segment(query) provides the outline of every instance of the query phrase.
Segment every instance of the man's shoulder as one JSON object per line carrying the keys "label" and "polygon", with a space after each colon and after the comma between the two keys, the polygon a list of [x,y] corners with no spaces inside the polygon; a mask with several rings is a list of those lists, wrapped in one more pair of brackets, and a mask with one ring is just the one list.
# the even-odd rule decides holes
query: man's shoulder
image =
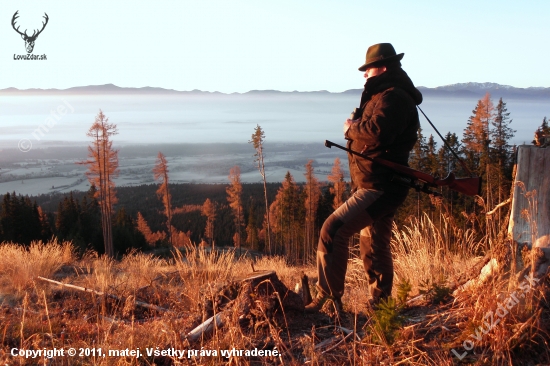
{"label": "man's shoulder", "polygon": [[415,104],[413,97],[403,88],[399,86],[391,86],[381,91],[376,95],[377,99],[384,99],[389,101],[404,102]]}
{"label": "man's shoulder", "polygon": [[406,96],[410,97],[409,93],[402,87],[398,85],[393,85],[380,92],[379,94],[386,95]]}

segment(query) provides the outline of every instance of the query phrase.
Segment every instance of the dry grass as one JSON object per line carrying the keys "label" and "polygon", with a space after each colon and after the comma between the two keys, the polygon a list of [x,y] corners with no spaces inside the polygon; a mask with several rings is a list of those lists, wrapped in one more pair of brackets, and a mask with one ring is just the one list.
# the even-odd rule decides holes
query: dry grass
{"label": "dry grass", "polygon": [[12,243],[4,243],[0,245],[0,287],[4,293],[11,293],[14,289],[18,294],[24,289],[32,285],[33,281],[36,276],[40,276],[49,277],[58,270],[65,264],[72,263],[75,259],[74,251],[71,243],[67,242],[59,243],[55,240],[45,244],[42,241],[32,242],[28,248]]}
{"label": "dry grass", "polygon": [[481,243],[475,240],[475,234],[470,230],[464,231],[453,226],[448,217],[443,217],[441,229],[430,220],[428,216],[424,215],[420,219],[414,218],[401,232],[394,228],[391,244],[395,257],[394,266],[395,278],[397,283],[403,280],[409,280],[413,287],[413,295],[417,294],[419,285],[427,281],[441,281],[451,283],[455,282],[479,259],[474,255]]}
{"label": "dry grass", "polygon": [[[176,251],[171,259],[162,259],[134,251],[118,262],[90,252],[77,260],[69,243],[46,243],[34,243],[28,248],[9,243],[0,245],[0,277],[2,292],[11,296],[10,301],[1,300],[0,315],[0,361],[25,365],[48,363],[48,360],[14,358],[8,354],[11,348],[100,347],[104,350],[140,348],[143,355],[139,360],[129,357],[79,357],[72,360],[83,365],[219,365],[302,365],[374,365],[378,364],[449,365],[461,363],[513,365],[526,356],[542,364],[550,360],[547,349],[549,326],[546,277],[540,279],[540,285],[525,293],[500,320],[500,324],[487,331],[488,314],[496,312],[526,281],[502,266],[485,284],[465,291],[451,301],[433,305],[425,302],[401,311],[402,322],[392,343],[373,326],[378,316],[366,307],[368,288],[361,262],[354,258],[349,262],[344,301],[345,314],[335,322],[323,314],[313,317],[290,312],[274,316],[260,309],[254,324],[243,324],[241,303],[233,302],[222,314],[224,325],[210,337],[191,345],[182,336],[206,318],[205,299],[213,297],[223,285],[255,270],[274,270],[285,285],[293,290],[303,271],[314,278],[315,266],[293,267],[282,257],[251,259],[237,256],[234,251],[216,252],[193,249],[183,254]],[[449,287],[471,268],[481,245],[470,231],[463,232],[444,219],[438,227],[425,216],[412,222],[399,232],[395,231],[391,246],[395,256],[395,284],[406,279],[412,284],[411,295],[418,294],[422,282],[444,277]],[[172,357],[151,357],[146,355],[146,348],[159,348],[224,350],[271,349],[275,346],[283,355],[276,357],[237,357],[205,356],[182,360]],[[34,280],[36,276],[59,277],[62,281],[114,295],[117,299],[64,289]],[[336,324],[359,333],[360,339],[353,336],[324,348],[314,348],[331,336],[345,337]],[[169,313],[150,310],[136,305],[135,300],[170,309]],[[473,351],[468,351],[461,362],[452,350],[462,354],[472,341]],[[505,250],[505,242],[494,242],[492,251]],[[67,359],[51,359],[51,365],[67,364]]]}

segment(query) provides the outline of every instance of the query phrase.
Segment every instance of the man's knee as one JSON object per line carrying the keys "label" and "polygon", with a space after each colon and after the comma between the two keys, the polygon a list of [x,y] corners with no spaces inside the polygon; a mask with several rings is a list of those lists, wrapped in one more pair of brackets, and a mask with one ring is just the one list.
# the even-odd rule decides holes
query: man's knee
{"label": "man's knee", "polygon": [[336,234],[338,230],[344,223],[340,220],[334,215],[330,215],[325,221],[321,229],[320,234],[318,246],[318,251],[325,253],[331,253],[333,249],[333,241]]}
{"label": "man's knee", "polygon": [[371,234],[370,227],[366,227],[361,230],[360,233],[359,248],[360,246],[360,256],[363,261],[367,256],[370,257],[372,256],[372,238]]}

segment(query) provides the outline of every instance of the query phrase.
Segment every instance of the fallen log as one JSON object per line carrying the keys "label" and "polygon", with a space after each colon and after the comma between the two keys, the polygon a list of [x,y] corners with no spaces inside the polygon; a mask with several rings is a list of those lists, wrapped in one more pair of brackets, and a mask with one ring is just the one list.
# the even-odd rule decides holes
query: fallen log
{"label": "fallen log", "polygon": [[479,275],[475,278],[471,279],[459,287],[451,294],[455,297],[461,292],[468,289],[479,287],[492,277],[499,269],[499,263],[495,258],[491,258],[480,270]]}
{"label": "fallen log", "polygon": [[[126,300],[119,297],[115,295],[109,294],[89,288],[68,284],[57,281],[39,276],[37,276],[37,279],[47,282],[55,284],[59,286],[71,289],[90,293],[94,294],[98,296],[102,296],[114,299],[118,301],[125,302]],[[158,306],[149,304],[138,300],[134,300],[134,304],[137,306],[160,312],[171,313],[173,312],[168,309]]]}
{"label": "fallen log", "polygon": [[344,338],[344,335],[340,334],[339,334],[322,341],[313,347],[317,352],[325,347],[328,347],[335,344],[339,344]]}
{"label": "fallen log", "polygon": [[223,326],[223,320],[222,316],[225,312],[221,312],[211,317],[189,332],[187,334],[185,337],[188,341],[193,342],[197,341],[204,336],[208,336],[212,333],[215,328],[219,328]]}
{"label": "fallen log", "polygon": [[137,289],[136,292],[139,292],[152,286],[154,282],[172,275],[176,274],[180,272],[179,270],[175,271],[172,271],[168,273],[159,275],[150,281],[150,283]]}
{"label": "fallen log", "polygon": [[321,354],[324,354],[331,351],[339,346],[349,338],[354,335],[359,342],[361,339],[354,331],[340,326],[335,327],[343,332],[343,334],[338,334],[332,337],[325,340],[314,346],[315,351],[319,351],[324,348],[327,347]]}

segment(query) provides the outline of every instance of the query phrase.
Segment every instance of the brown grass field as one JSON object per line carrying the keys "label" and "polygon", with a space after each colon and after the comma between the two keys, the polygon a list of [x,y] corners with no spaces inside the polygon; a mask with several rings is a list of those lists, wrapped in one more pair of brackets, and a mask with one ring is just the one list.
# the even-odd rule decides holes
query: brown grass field
{"label": "brown grass field", "polygon": [[[0,244],[0,363],[8,365],[456,365],[534,365],[550,363],[549,350],[548,279],[546,275],[529,280],[530,253],[524,251],[523,259],[516,255],[519,251],[501,235],[476,241],[474,232],[458,229],[445,219],[436,225],[425,216],[393,234],[392,245],[395,258],[394,301],[374,311],[368,305],[368,285],[360,259],[352,256],[349,261],[343,313],[336,315],[329,302],[321,313],[312,315],[279,306],[282,302],[279,292],[267,299],[255,291],[246,295],[253,307],[245,308],[236,301],[221,301],[219,294],[232,281],[255,270],[273,270],[289,289],[294,290],[303,273],[308,274],[313,292],[316,274],[314,263],[304,266],[291,266],[281,257],[263,257],[255,260],[229,252],[209,252],[192,249],[163,258],[132,252],[117,261],[91,253],[77,257],[71,243],[37,242],[26,248],[12,243]],[[194,342],[186,334],[214,313],[219,315],[220,323]],[[72,346],[78,355],[48,358],[42,354],[35,357],[12,356],[12,352],[63,349],[67,352]],[[41,280],[39,276],[96,291],[82,291],[61,286]],[[183,358],[166,352],[163,356],[160,351],[169,349],[185,351]],[[267,356],[243,353],[254,349],[271,351]],[[123,353],[139,349],[141,357]],[[478,277],[485,262],[484,276]],[[153,306],[145,308],[136,300]]]}

